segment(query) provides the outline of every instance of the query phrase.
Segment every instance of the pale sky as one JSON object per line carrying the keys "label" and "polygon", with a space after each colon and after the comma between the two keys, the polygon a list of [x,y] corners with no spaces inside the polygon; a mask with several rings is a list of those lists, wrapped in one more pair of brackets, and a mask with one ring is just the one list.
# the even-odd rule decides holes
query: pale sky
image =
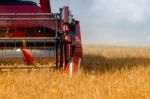
{"label": "pale sky", "polygon": [[54,12],[58,11],[59,7],[61,7],[65,5],[69,5],[71,10],[74,15],[75,18],[79,20],[81,24],[82,40],[83,43],[86,44],[115,45],[136,46],[150,46],[150,28],[149,30],[150,24],[150,0],[51,0],[51,5],[52,9]]}

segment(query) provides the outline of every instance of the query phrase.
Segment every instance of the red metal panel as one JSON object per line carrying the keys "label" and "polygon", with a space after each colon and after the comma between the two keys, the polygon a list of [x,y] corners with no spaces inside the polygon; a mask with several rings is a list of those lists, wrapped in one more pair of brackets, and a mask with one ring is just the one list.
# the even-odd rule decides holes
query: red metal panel
{"label": "red metal panel", "polygon": [[64,22],[67,23],[69,22],[69,8],[70,7],[66,6],[64,8]]}
{"label": "red metal panel", "polygon": [[9,37],[26,37],[27,35],[27,33],[22,31],[13,31],[11,32],[12,31],[8,32],[6,36]]}
{"label": "red metal panel", "polygon": [[[45,12],[40,9],[43,9],[35,5],[0,5],[0,13],[41,13]],[[24,26],[29,27],[33,27],[38,26],[40,25],[54,30],[55,29],[55,25],[54,22],[50,21],[39,21],[36,23],[37,22],[27,21],[12,21],[14,22],[8,21],[10,22],[6,21],[1,21],[0,23],[0,27],[26,27]],[[41,3],[45,4],[43,3],[47,0],[42,0],[45,1]],[[48,16],[43,16],[46,17],[50,17]],[[16,17],[20,17],[22,16],[18,16]],[[33,16],[33,17],[37,17],[37,16]],[[38,17],[40,18],[40,16],[38,16]],[[44,9],[46,9],[45,7]],[[29,17],[28,15],[27,17]]]}
{"label": "red metal panel", "polygon": [[50,4],[49,0],[40,0],[41,10],[46,13],[50,13],[51,11]]}
{"label": "red metal panel", "polygon": [[76,48],[77,46],[78,50],[75,50],[75,54],[79,57],[82,57],[82,49],[81,36],[80,29],[80,25],[79,21],[76,21],[75,31],[76,35],[75,38],[76,44]]}
{"label": "red metal panel", "polygon": [[39,9],[41,8],[35,5],[0,5],[0,13],[42,13],[41,9]]}
{"label": "red metal panel", "polygon": [[[73,71],[72,72],[73,74],[72,75],[76,74],[78,71],[79,66],[78,68],[79,65],[80,57],[74,56],[73,59],[73,64],[72,62],[73,66]],[[65,71],[68,75],[70,72],[70,70],[71,66],[70,68],[71,63],[68,63],[65,69]]]}

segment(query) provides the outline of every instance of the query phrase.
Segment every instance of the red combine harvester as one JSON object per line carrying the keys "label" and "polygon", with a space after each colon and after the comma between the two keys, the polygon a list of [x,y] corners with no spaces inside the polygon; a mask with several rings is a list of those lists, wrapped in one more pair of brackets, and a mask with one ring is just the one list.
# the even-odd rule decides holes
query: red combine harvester
{"label": "red combine harvester", "polygon": [[[48,56],[49,54],[49,57],[47,61],[54,61],[53,67],[59,68],[62,67],[68,74],[72,75],[77,72],[78,68],[79,70],[82,54],[82,48],[80,32],[80,25],[79,21],[75,20],[72,15],[70,11],[68,6],[66,6],[62,8],[60,8],[58,13],[53,13],[52,14],[49,0],[39,0],[40,4],[41,5],[38,5],[34,2],[30,0],[1,0],[0,3],[0,48],[1,54],[0,52],[1,59],[5,59],[4,58],[8,59],[9,57],[18,59],[17,58],[14,54],[18,53],[19,49],[22,53],[22,56],[24,60],[28,65],[29,66],[0,66],[0,69],[6,69],[8,68],[13,69],[32,68],[49,68],[53,66],[51,66],[41,67],[36,65],[34,65],[38,63],[36,59],[37,58],[42,60],[43,59],[44,61],[44,56]],[[33,53],[36,52],[35,56]],[[9,51],[12,50],[12,52]]]}

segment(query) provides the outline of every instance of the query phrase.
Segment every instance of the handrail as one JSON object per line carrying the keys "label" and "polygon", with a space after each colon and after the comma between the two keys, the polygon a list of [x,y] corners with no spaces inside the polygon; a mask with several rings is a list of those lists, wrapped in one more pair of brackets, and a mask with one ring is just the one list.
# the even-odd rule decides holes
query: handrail
{"label": "handrail", "polygon": [[38,15],[43,16],[47,15],[50,16],[59,15],[59,13],[0,13],[0,16],[27,16],[25,15],[29,16],[33,16]]}
{"label": "handrail", "polygon": [[55,40],[57,38],[55,37],[3,37],[5,38],[0,38],[0,40]]}
{"label": "handrail", "polygon": [[56,18],[0,18],[0,21],[10,21],[8,20],[15,21],[21,21],[25,20],[30,21],[43,21],[54,20]]}

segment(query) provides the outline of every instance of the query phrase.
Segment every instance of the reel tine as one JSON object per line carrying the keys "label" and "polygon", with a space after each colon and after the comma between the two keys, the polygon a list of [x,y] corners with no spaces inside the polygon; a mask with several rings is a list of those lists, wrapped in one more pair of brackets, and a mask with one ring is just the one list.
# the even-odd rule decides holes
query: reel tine
{"label": "reel tine", "polygon": [[12,47],[11,52],[12,57],[14,57],[13,53],[13,49]]}
{"label": "reel tine", "polygon": [[6,41],[5,43],[5,47],[4,50],[5,48],[5,53],[4,53],[6,57]]}
{"label": "reel tine", "polygon": [[47,57],[51,57],[50,54],[51,48],[49,48],[48,53],[49,51],[49,56]]}
{"label": "reel tine", "polygon": [[42,58],[41,53],[41,49],[40,52],[40,61]]}
{"label": "reel tine", "polygon": [[39,50],[39,52],[38,57],[41,58],[41,50]]}
{"label": "reel tine", "polygon": [[2,50],[2,59],[3,57],[3,48]]}

